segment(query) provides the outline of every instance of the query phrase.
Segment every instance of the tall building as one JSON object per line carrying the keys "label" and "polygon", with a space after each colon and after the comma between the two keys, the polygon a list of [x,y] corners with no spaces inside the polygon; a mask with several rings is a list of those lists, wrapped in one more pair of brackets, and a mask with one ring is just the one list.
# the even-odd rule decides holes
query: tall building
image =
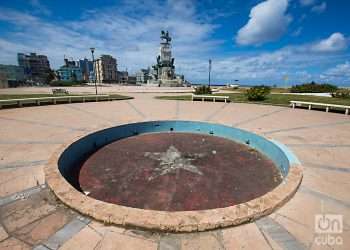
{"label": "tall building", "polygon": [[34,82],[43,84],[47,82],[47,79],[51,70],[50,68],[50,64],[48,59],[47,56],[43,55],[37,55],[36,53],[32,53],[28,54],[18,53],[17,57],[18,61],[18,65],[24,68],[24,72],[25,76],[26,79]]}
{"label": "tall building", "polygon": [[1,65],[0,63],[0,88],[15,87],[21,85],[25,82],[24,69],[23,67],[14,65]]}
{"label": "tall building", "polygon": [[101,57],[95,60],[94,65],[94,69],[97,83],[117,83],[118,80],[117,75],[117,60],[111,56],[109,55],[102,55]]}
{"label": "tall building", "polygon": [[85,59],[79,60],[77,62],[77,66],[80,67],[81,73],[82,71],[82,76],[84,81],[89,81],[90,79],[90,75],[92,71],[93,73],[93,62],[88,60],[89,59],[83,58]]}
{"label": "tall building", "polygon": [[8,88],[8,82],[7,77],[5,73],[0,71],[0,88]]}
{"label": "tall building", "polygon": [[59,78],[61,81],[78,82],[83,80],[83,75],[80,67],[76,65],[76,62],[74,61],[69,61],[68,59],[64,59],[65,63],[65,65],[61,66],[57,72],[57,74]]}

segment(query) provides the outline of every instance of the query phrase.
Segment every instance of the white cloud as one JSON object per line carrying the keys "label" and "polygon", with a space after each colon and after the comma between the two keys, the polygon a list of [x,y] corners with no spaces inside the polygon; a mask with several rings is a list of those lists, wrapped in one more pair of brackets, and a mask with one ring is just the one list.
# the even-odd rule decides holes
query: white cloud
{"label": "white cloud", "polygon": [[[212,73],[212,78],[224,83],[231,82],[235,79],[239,79],[241,83],[264,84],[283,84],[283,77],[288,74],[290,83],[299,83],[311,81],[319,81],[320,77],[317,69],[327,67],[338,63],[349,57],[349,55],[335,54],[327,54],[311,52],[308,45],[303,45],[299,46],[290,46],[271,52],[262,52],[252,55],[247,54],[231,56],[219,58],[213,58]],[[198,81],[207,82],[207,60],[203,60],[192,58],[181,58],[181,69],[186,76],[190,76]],[[348,80],[339,78],[337,83]]]}
{"label": "white cloud", "polygon": [[[192,57],[197,57],[216,47],[222,41],[209,39],[210,35],[217,26],[201,20],[192,2],[188,1],[175,1],[171,0],[161,3],[149,0],[144,5],[137,1],[129,0],[120,5],[103,9],[93,9],[84,13],[74,21],[62,21],[58,23],[45,20],[33,15],[9,9],[0,8],[0,20],[12,24],[15,28],[5,37],[0,34],[2,41],[0,49],[2,53],[1,62],[6,63],[16,63],[16,52],[36,52],[48,55],[52,66],[56,68],[63,64],[63,54],[76,59],[86,56],[90,57],[89,47],[96,47],[96,55],[103,54],[110,54],[118,59],[118,64],[122,70],[127,67],[132,72],[144,67],[154,64],[159,50],[160,32],[163,28],[169,30],[173,38],[173,49],[176,64],[177,59],[190,53]],[[8,61],[9,57],[13,60]]]}
{"label": "white cloud", "polygon": [[30,6],[31,4],[34,9],[34,13],[37,13],[42,14],[47,16],[51,15],[51,11],[43,4],[39,1],[41,0],[29,0]]}
{"label": "white cloud", "polygon": [[308,6],[312,5],[317,1],[315,0],[300,0],[300,4],[303,6]]}
{"label": "white cloud", "polygon": [[311,49],[312,51],[319,52],[336,52],[346,50],[348,46],[348,42],[347,40],[342,33],[336,32],[338,33],[334,33],[329,37],[325,39],[320,41],[312,46]]}
{"label": "white cloud", "polygon": [[329,69],[325,72],[323,76],[326,78],[347,78],[348,82],[350,82],[350,62],[348,61],[344,62],[346,63],[336,65],[335,67]]}
{"label": "white cloud", "polygon": [[[171,1],[160,3],[147,0],[147,4],[140,4],[139,0],[127,0],[124,4],[106,9],[95,9],[85,12],[74,21],[49,21],[30,14],[9,9],[0,8],[0,21],[14,26],[10,33],[0,33],[0,63],[10,64],[17,64],[16,52],[35,52],[48,55],[51,65],[56,68],[62,65],[64,55],[77,59],[91,56],[89,47],[96,47],[96,57],[100,54],[110,54],[117,58],[119,68],[124,70],[126,66],[131,73],[155,63],[159,48],[159,37],[161,29],[169,29],[173,38],[173,51],[177,72],[184,74],[188,80],[196,82],[207,82],[208,58],[213,58],[213,81],[224,83],[239,79],[241,83],[282,83],[284,75],[288,74],[291,82],[296,83],[319,79],[319,68],[328,68],[350,60],[349,54],[344,53],[321,53],[317,50],[310,49],[317,44],[307,44],[282,48],[275,51],[256,52],[228,51],[217,56],[216,49],[221,50],[221,41],[210,37],[217,27],[207,19],[203,20],[192,2],[184,1]],[[343,78],[338,78],[336,82],[342,82]]]}
{"label": "white cloud", "polygon": [[327,8],[327,3],[324,1],[318,4],[317,1],[318,0],[300,0],[300,4],[304,7],[306,7],[310,6],[311,8],[311,12],[317,13],[320,14],[324,12]]}
{"label": "white cloud", "polygon": [[322,2],[321,4],[313,6],[311,10],[311,11],[319,14],[323,13],[326,9],[327,8],[327,4],[326,2]]}
{"label": "white cloud", "polygon": [[240,29],[237,34],[236,38],[236,42],[241,45],[259,45],[268,42],[273,41],[279,38],[284,34],[287,29],[288,25],[291,21],[291,16],[286,13],[288,6],[288,0],[267,0],[262,2],[252,8],[249,16],[250,18],[247,24]]}

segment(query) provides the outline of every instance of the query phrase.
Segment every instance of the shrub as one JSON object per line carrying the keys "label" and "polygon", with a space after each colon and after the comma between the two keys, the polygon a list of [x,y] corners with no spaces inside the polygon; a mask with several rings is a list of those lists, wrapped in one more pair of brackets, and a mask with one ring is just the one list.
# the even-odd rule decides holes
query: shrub
{"label": "shrub", "polygon": [[196,87],[195,90],[195,94],[198,95],[208,94],[212,94],[212,91],[210,87],[205,85],[201,85],[203,86]]}
{"label": "shrub", "polygon": [[350,89],[338,89],[338,90],[332,93],[332,97],[337,98],[350,98]]}
{"label": "shrub", "polygon": [[46,84],[50,84],[55,78],[56,80],[56,75],[55,71],[54,71],[50,69],[48,74],[45,80],[45,81]]}
{"label": "shrub", "polygon": [[309,83],[307,83],[299,85],[295,85],[291,87],[291,92],[294,93],[331,93],[336,91],[337,90],[337,86],[330,84],[320,84],[313,82]]}
{"label": "shrub", "polygon": [[265,100],[267,95],[271,92],[271,88],[268,86],[260,85],[262,86],[256,86],[252,87],[246,91],[246,95],[249,101],[260,101]]}

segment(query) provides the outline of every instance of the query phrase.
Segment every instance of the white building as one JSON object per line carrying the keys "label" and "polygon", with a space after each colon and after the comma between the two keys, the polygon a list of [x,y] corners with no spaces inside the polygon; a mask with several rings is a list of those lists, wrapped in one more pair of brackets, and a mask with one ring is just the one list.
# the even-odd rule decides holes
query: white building
{"label": "white building", "polygon": [[111,56],[109,55],[102,55],[100,58],[96,59],[94,63],[94,67],[95,75],[97,83],[117,83],[118,80],[117,75],[117,60]]}

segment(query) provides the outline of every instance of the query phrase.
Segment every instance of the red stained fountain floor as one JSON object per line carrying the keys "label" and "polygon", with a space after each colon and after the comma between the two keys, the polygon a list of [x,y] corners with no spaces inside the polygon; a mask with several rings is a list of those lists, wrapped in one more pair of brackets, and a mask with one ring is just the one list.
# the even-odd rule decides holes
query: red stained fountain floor
{"label": "red stained fountain floor", "polygon": [[79,183],[82,190],[92,198],[120,205],[138,208],[168,211],[181,211],[210,209],[230,206],[251,200],[264,194],[276,187],[281,181],[280,173],[271,160],[246,146],[232,141],[214,136],[184,133],[156,133],[136,136],[117,141],[102,148],[89,157],[82,165],[79,175]]}

